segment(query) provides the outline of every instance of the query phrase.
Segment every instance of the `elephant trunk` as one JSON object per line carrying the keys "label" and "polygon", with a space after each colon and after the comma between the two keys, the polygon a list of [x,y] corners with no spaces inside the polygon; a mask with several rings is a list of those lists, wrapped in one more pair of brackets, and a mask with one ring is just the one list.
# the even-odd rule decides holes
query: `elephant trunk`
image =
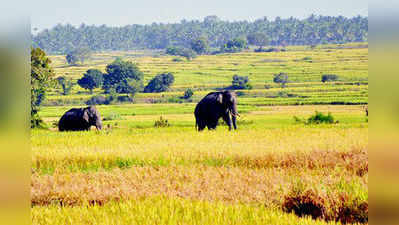
{"label": "elephant trunk", "polygon": [[232,121],[234,129],[237,129],[236,121],[236,117],[240,115],[238,114],[237,110],[237,107],[235,103],[231,108],[230,110],[232,117]]}
{"label": "elephant trunk", "polygon": [[97,120],[95,125],[97,130],[101,130],[102,128],[102,122],[99,120]]}

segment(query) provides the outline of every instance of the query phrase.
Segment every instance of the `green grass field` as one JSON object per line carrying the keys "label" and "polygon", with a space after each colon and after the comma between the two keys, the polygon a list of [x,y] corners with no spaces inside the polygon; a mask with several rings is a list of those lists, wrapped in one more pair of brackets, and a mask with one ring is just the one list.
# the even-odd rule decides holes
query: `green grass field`
{"label": "green grass field", "polygon": [[[60,90],[53,90],[40,114],[50,127],[46,130],[31,130],[32,162],[31,192],[32,224],[254,224],[313,224],[368,223],[368,124],[363,105],[368,103],[368,48],[335,49],[333,44],[311,50],[303,46],[289,47],[287,52],[269,53],[244,53],[209,56],[201,56],[189,62],[172,62],[173,57],[156,55],[151,57],[145,52],[117,52],[96,54],[87,65],[75,67],[66,66],[63,56],[51,56],[58,75],[65,75],[78,79],[87,68],[98,68],[102,69],[117,56],[136,61],[144,72],[146,81],[159,72],[174,72],[176,81],[169,92],[153,94],[138,93],[135,104],[102,105],[97,107],[103,116],[104,129],[100,132],[93,130],[86,132],[58,132],[55,124],[63,113],[72,107],[85,106],[80,102],[90,97],[85,90],[75,87],[71,95],[65,96],[56,93]],[[238,130],[229,132],[226,126],[220,125],[216,131],[196,132],[193,111],[197,101],[213,89],[228,86],[234,74],[248,75],[255,88],[244,92],[238,98],[238,110],[241,115],[238,121]],[[149,104],[147,100],[152,98],[161,99],[182,95],[187,87],[193,87],[195,94],[192,103],[166,103]],[[337,123],[308,125],[294,120],[294,116],[304,120],[316,112],[331,112]],[[271,82],[274,73],[287,72],[292,82],[284,90]],[[339,74],[341,81],[323,84],[319,77],[325,73]],[[171,126],[159,128],[153,126],[161,115]],[[295,95],[295,97],[277,96],[281,90]],[[309,55],[313,62],[300,60]],[[264,84],[271,84],[267,90]]]}

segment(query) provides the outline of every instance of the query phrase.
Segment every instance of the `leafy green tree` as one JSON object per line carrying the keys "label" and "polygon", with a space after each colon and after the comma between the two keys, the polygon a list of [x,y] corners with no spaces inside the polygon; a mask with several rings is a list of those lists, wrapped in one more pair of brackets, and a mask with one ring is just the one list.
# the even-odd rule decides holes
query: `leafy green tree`
{"label": "leafy green tree", "polygon": [[235,89],[252,89],[252,87],[249,83],[249,79],[248,76],[244,76],[234,75],[233,77],[232,84],[232,88]]}
{"label": "leafy green tree", "polygon": [[90,90],[91,95],[93,93],[93,89],[101,87],[103,82],[103,74],[100,70],[96,69],[90,69],[88,70],[87,70],[83,77],[77,81],[80,87]]}
{"label": "leafy green tree", "polygon": [[72,80],[71,78],[67,78],[65,76],[61,76],[56,78],[56,79],[58,82],[58,83],[61,87],[63,91],[62,94],[65,95],[69,95],[72,89],[75,84]]}
{"label": "leafy green tree", "polygon": [[51,66],[51,61],[46,55],[44,51],[39,48],[31,48],[31,128],[40,127],[44,127],[45,125],[41,118],[39,117],[38,113],[40,109],[40,105],[46,96],[46,92],[49,88],[53,86],[53,78],[55,74]]}
{"label": "leafy green tree", "polygon": [[112,89],[119,93],[127,93],[133,95],[137,92],[142,90],[143,84],[143,72],[139,69],[137,65],[133,63],[128,61],[124,61],[120,59],[116,59],[115,61],[110,64],[106,66],[106,72],[103,77],[103,88],[108,94]]}
{"label": "leafy green tree", "polygon": [[146,93],[158,92],[163,92],[167,90],[172,85],[174,81],[174,77],[172,73],[163,73],[165,74],[160,74],[154,77],[148,84],[144,89],[145,94]]}
{"label": "leafy green tree", "polygon": [[268,37],[263,33],[252,33],[247,36],[248,43],[251,45],[255,45],[261,48],[264,46],[268,45]]}
{"label": "leafy green tree", "polygon": [[134,24],[122,27],[110,27],[105,25],[97,26],[88,26],[83,24],[79,27],[75,27],[69,24],[63,25],[59,24],[51,29],[41,31],[32,36],[33,45],[41,48],[50,53],[58,53],[66,54],[77,46],[86,46],[94,51],[111,50],[133,50],[138,48],[157,49],[164,49],[169,45],[178,46],[184,48],[190,48],[193,37],[207,36],[210,47],[220,47],[236,37],[246,37],[251,34],[256,33],[260,33],[267,34],[269,41],[269,45],[275,46],[290,45],[313,45],[329,43],[334,44],[338,44],[350,42],[364,42],[368,40],[368,17],[359,16],[350,18],[339,16],[335,17],[329,16],[320,16],[312,15],[307,18],[302,19],[290,18],[283,19],[278,17],[273,21],[266,18],[259,18],[252,22],[246,21],[224,21],[214,16],[208,16],[203,21],[195,20],[190,21],[186,20],[172,24],[154,23],[150,25],[142,25]]}
{"label": "leafy green tree", "polygon": [[81,64],[84,64],[84,60],[85,61],[90,58],[92,53],[90,49],[85,47],[81,47],[83,48],[77,48],[71,51],[66,55],[66,59],[68,64],[77,64],[77,63],[79,60]]}
{"label": "leafy green tree", "polygon": [[191,44],[191,49],[196,52],[196,53],[200,55],[205,54],[208,52],[209,48],[208,40],[204,37],[201,37],[197,39],[192,41]]}
{"label": "leafy green tree", "polygon": [[284,88],[285,87],[287,82],[288,82],[288,75],[286,73],[280,72],[279,74],[275,74],[273,80],[273,82],[278,83],[280,83],[282,88]]}

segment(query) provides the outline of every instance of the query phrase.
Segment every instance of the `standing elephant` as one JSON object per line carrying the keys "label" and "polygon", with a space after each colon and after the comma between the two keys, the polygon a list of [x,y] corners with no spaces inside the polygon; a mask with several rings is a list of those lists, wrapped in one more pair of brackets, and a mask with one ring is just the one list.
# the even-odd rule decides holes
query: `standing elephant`
{"label": "standing elephant", "polygon": [[73,108],[66,112],[61,118],[58,124],[59,130],[60,131],[75,131],[90,130],[91,125],[92,126],[96,126],[97,130],[101,130],[102,128],[102,124],[101,117],[99,112],[96,108],[95,106],[88,106],[90,107],[82,108]]}
{"label": "standing elephant", "polygon": [[[196,120],[196,127],[198,131],[202,131],[206,127],[210,130],[215,129],[218,124],[218,120],[222,117],[223,119],[229,127],[229,130],[231,130],[233,125],[234,129],[237,129],[236,122],[236,117],[239,116],[237,109],[237,101],[235,93],[230,91],[223,91],[221,92],[212,92],[205,96],[197,105],[194,112]],[[231,113],[232,118],[229,117]]]}

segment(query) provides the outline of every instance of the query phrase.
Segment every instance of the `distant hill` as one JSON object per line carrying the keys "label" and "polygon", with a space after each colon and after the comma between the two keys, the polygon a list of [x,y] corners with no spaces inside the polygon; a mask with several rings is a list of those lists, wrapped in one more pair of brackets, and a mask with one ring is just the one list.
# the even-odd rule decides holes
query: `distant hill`
{"label": "distant hill", "polygon": [[239,37],[246,38],[248,34],[259,33],[263,33],[267,35],[270,45],[311,45],[332,43],[332,44],[352,42],[360,42],[367,41],[368,35],[368,17],[357,16],[352,18],[312,15],[305,19],[298,19],[294,18],[282,19],[278,17],[272,21],[265,18],[258,19],[252,22],[244,21],[229,22],[220,20],[217,16],[211,16],[205,17],[203,21],[195,20],[189,21],[183,20],[179,23],[168,24],[156,23],[149,25],[139,25],[135,24],[122,27],[109,27],[105,25],[97,26],[83,24],[77,28],[69,24],[63,25],[59,24],[52,28],[44,30],[35,35],[32,35],[33,46],[41,48],[49,53],[55,53],[64,54],[74,48],[81,46],[87,47],[94,51],[109,50],[157,49],[163,49],[169,46],[176,46],[189,47],[192,40],[203,36],[207,38],[211,47],[220,47],[228,40]]}

